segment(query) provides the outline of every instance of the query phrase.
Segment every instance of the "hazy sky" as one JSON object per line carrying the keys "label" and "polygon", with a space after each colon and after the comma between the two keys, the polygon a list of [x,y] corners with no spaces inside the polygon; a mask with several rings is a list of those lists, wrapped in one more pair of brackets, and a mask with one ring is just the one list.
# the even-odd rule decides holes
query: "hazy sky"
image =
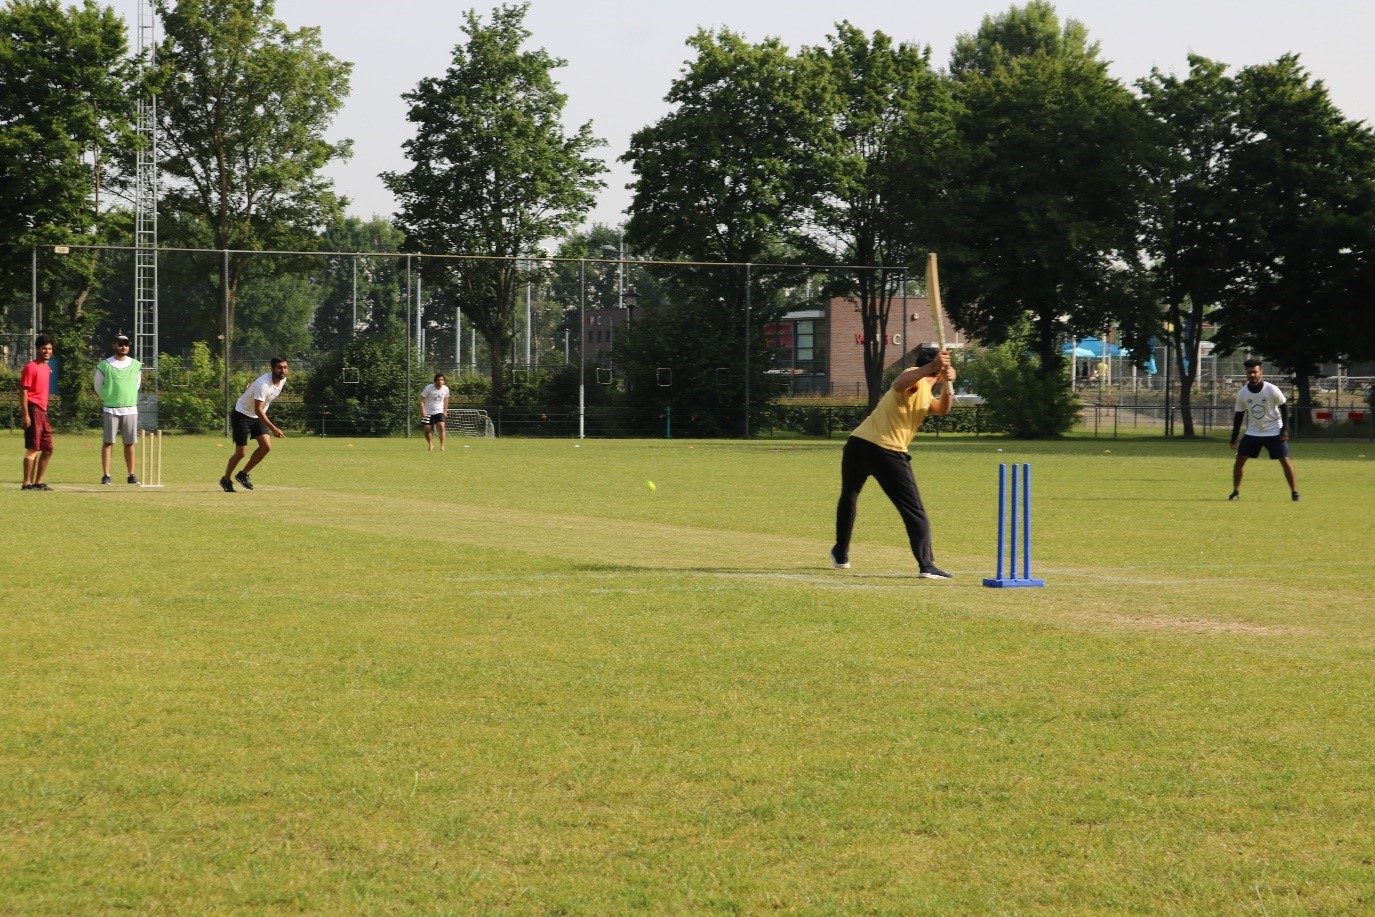
{"label": "hazy sky", "polygon": [[[566,120],[571,127],[591,120],[595,135],[608,142],[599,152],[613,169],[592,220],[616,226],[629,202],[630,169],[617,162],[632,133],[665,114],[664,95],[689,56],[684,40],[700,27],[729,27],[753,41],[776,35],[790,47],[821,44],[838,20],[846,19],[867,32],[880,29],[896,39],[931,46],[936,67],[946,67],[956,35],[976,31],[984,15],[1006,10],[1013,4],[991,0],[947,0],[943,3],[890,0],[532,0],[526,23],[533,35],[528,43],[568,62],[553,74],[568,97]],[[1081,20],[1118,78],[1130,83],[1155,67],[1182,75],[1192,51],[1236,67],[1271,61],[1287,52],[1297,53],[1312,76],[1325,81],[1337,106],[1349,117],[1375,123],[1375,71],[1369,45],[1375,30],[1375,5],[1362,0],[1310,0],[1300,3],[1271,0],[1156,0],[1150,4],[1117,0],[1064,0],[1055,4],[1061,18]],[[391,215],[395,203],[378,178],[379,172],[408,168],[400,145],[412,135],[401,96],[425,77],[443,75],[461,38],[462,11],[474,7],[486,18],[496,1],[404,0],[389,3],[358,0],[276,0],[276,16],[291,27],[319,25],[327,51],[354,64],[351,93],[330,137],[354,139],[354,158],[328,170],[356,216]],[[112,0],[111,5],[128,20],[133,42],[137,0]]]}

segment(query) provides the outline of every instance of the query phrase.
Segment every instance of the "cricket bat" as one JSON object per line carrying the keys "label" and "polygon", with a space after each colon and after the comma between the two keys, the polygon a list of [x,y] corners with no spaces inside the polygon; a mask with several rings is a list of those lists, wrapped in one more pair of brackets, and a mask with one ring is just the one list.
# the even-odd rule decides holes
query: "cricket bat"
{"label": "cricket bat", "polygon": [[936,336],[939,349],[943,351],[946,349],[943,314],[939,282],[937,253],[932,252],[928,254],[926,280],[928,296],[935,324]]}

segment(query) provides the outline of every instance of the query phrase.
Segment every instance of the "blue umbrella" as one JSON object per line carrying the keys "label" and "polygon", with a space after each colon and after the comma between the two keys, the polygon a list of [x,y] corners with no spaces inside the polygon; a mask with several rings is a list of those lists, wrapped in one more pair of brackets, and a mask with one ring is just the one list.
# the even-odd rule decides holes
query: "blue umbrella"
{"label": "blue umbrella", "polygon": [[[1074,359],[1090,359],[1094,358],[1098,355],[1093,351],[1081,346],[1074,346],[1072,349]],[[1066,343],[1062,349],[1062,354],[1067,356],[1071,354],[1071,345]]]}
{"label": "blue umbrella", "polygon": [[1077,342],[1078,347],[1087,351],[1090,358],[1114,357],[1122,355],[1122,350],[1118,345],[1104,342],[1097,338],[1089,337]]}

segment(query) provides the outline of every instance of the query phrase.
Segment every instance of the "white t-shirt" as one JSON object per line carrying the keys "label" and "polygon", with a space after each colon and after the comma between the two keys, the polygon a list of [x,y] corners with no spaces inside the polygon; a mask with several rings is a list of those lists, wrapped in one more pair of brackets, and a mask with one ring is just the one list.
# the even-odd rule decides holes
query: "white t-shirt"
{"label": "white t-shirt", "polygon": [[427,417],[443,412],[445,400],[450,396],[450,391],[447,385],[443,385],[438,388],[431,384],[425,387],[421,394],[424,412]]}
{"label": "white t-shirt", "polygon": [[1280,407],[1288,401],[1279,388],[1267,381],[1262,381],[1260,392],[1252,392],[1249,385],[1244,385],[1237,396],[1235,410],[1246,414],[1247,420],[1246,435],[1257,436],[1276,436],[1280,434],[1282,422]]}
{"label": "white t-shirt", "polygon": [[271,372],[262,375],[249,385],[237,401],[235,407],[237,411],[250,417],[256,417],[255,401],[262,401],[264,405],[264,413],[275,398],[280,395],[286,382],[285,378],[274,385]]}

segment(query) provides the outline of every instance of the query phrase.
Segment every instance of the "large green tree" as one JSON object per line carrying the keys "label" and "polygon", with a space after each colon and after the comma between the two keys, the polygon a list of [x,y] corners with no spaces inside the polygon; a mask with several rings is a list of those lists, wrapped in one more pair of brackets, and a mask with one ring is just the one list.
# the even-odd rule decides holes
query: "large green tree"
{"label": "large green tree", "polygon": [[1171,356],[1179,371],[1181,417],[1185,436],[1194,436],[1191,393],[1200,371],[1197,357],[1207,311],[1222,302],[1237,277],[1233,255],[1239,243],[1238,218],[1241,199],[1231,177],[1233,158],[1240,138],[1238,89],[1224,65],[1199,56],[1190,56],[1189,74],[1182,78],[1155,70],[1138,84],[1154,122],[1161,153],[1151,171],[1152,187],[1147,199],[1145,245],[1153,261],[1155,288],[1165,310],[1165,328]]}
{"label": "large green tree", "polygon": [[1216,340],[1223,353],[1244,348],[1262,354],[1295,377],[1299,390],[1299,417],[1311,403],[1310,377],[1318,373],[1320,363],[1349,358],[1370,359],[1375,320],[1375,136],[1367,125],[1346,119],[1332,102],[1325,86],[1308,75],[1295,55],[1285,55],[1274,62],[1246,67],[1238,75],[1240,140],[1232,156],[1231,183],[1237,197],[1237,277],[1216,315],[1220,326]]}
{"label": "large green tree", "polygon": [[[110,151],[127,142],[133,113],[129,92],[131,69],[124,26],[111,10],[88,0],[66,7],[55,0],[12,0],[0,9],[0,316],[14,309],[16,324],[27,329],[31,284],[31,246],[102,243],[118,221],[100,199]],[[74,337],[64,336],[60,356],[72,360],[71,346],[81,346],[93,319],[83,309],[97,272],[96,260],[82,252],[49,262],[39,293],[48,321],[73,329]]]}
{"label": "large green tree", "polygon": [[[230,333],[223,342],[223,355],[228,358],[236,323],[239,289],[250,269],[254,250],[294,251],[312,249],[324,227],[340,215],[342,203],[321,171],[331,162],[349,156],[350,141],[331,143],[323,137],[347,94],[351,65],[323,51],[318,27],[292,30],[275,18],[273,0],[157,0],[164,36],[157,50],[157,113],[162,142],[160,165],[164,180],[163,207],[169,216],[159,226],[165,240],[231,252],[226,263],[205,277],[227,315]],[[194,221],[171,218],[177,212],[195,216]],[[189,229],[189,239],[175,236],[180,226]]]}
{"label": "large green tree", "polygon": [[[663,282],[672,306],[656,314],[646,309],[642,322],[616,348],[647,373],[674,367],[676,378],[708,379],[720,402],[743,406],[746,387],[755,407],[768,393],[762,374],[770,365],[762,327],[776,316],[772,293],[791,273],[766,265],[799,260],[799,249],[785,245],[812,189],[804,181],[824,90],[807,64],[772,37],[754,45],[734,32],[701,30],[686,42],[695,54],[665,96],[673,109],[657,122],[635,133],[625,157],[636,175],[626,239],[635,249],[657,259],[689,262],[681,267],[651,268]],[[672,330],[662,334],[650,326],[668,322]]]}
{"label": "large green tree", "polygon": [[812,193],[803,196],[801,211],[791,217],[795,239],[810,260],[821,264],[861,266],[859,270],[833,274],[837,281],[828,292],[853,296],[858,303],[864,336],[863,355],[870,407],[877,403],[885,389],[889,317],[895,293],[908,265],[920,263],[936,240],[936,212],[943,203],[947,161],[955,144],[953,102],[948,82],[930,67],[930,49],[893,41],[880,31],[871,36],[843,21],[825,47],[804,49],[801,56],[823,92],[812,111],[817,120],[798,141],[807,156],[802,186]]}
{"label": "large green tree", "polygon": [[516,294],[533,270],[522,258],[536,253],[545,240],[558,237],[582,221],[595,202],[605,165],[588,154],[601,143],[586,123],[570,135],[561,124],[566,96],[558,91],[551,72],[565,64],[544,51],[523,48],[531,34],[524,25],[528,4],[499,6],[485,23],[473,10],[466,14],[462,31],[467,38],[456,49],[444,77],[423,79],[405,98],[417,135],[403,144],[411,169],[382,176],[401,204],[396,223],[407,234],[410,251],[470,257],[424,259],[424,273],[482,334],[492,355],[492,397],[500,404],[506,399],[508,358],[515,332]]}
{"label": "large green tree", "polygon": [[320,248],[327,253],[319,292],[320,302],[312,324],[316,349],[333,352],[362,333],[389,333],[401,338],[404,334],[406,280],[404,271],[405,257],[398,254],[405,242],[404,234],[388,220],[376,217],[366,221],[356,217],[345,217],[331,223],[321,237]]}
{"label": "large green tree", "polygon": [[1118,323],[1127,344],[1142,353],[1155,322],[1149,299],[1141,287],[1140,228],[1149,145],[1148,122],[1137,99],[1112,77],[1081,24],[1071,20],[1061,27],[1052,4],[1036,1],[985,20],[977,33],[959,37],[952,58],[957,100],[963,105],[958,121],[963,149],[942,227],[943,291],[953,319],[973,336],[990,343],[1005,342],[1027,317],[1035,350],[1046,373],[1064,373],[1060,344],[1067,334],[1101,331],[1108,323]]}

